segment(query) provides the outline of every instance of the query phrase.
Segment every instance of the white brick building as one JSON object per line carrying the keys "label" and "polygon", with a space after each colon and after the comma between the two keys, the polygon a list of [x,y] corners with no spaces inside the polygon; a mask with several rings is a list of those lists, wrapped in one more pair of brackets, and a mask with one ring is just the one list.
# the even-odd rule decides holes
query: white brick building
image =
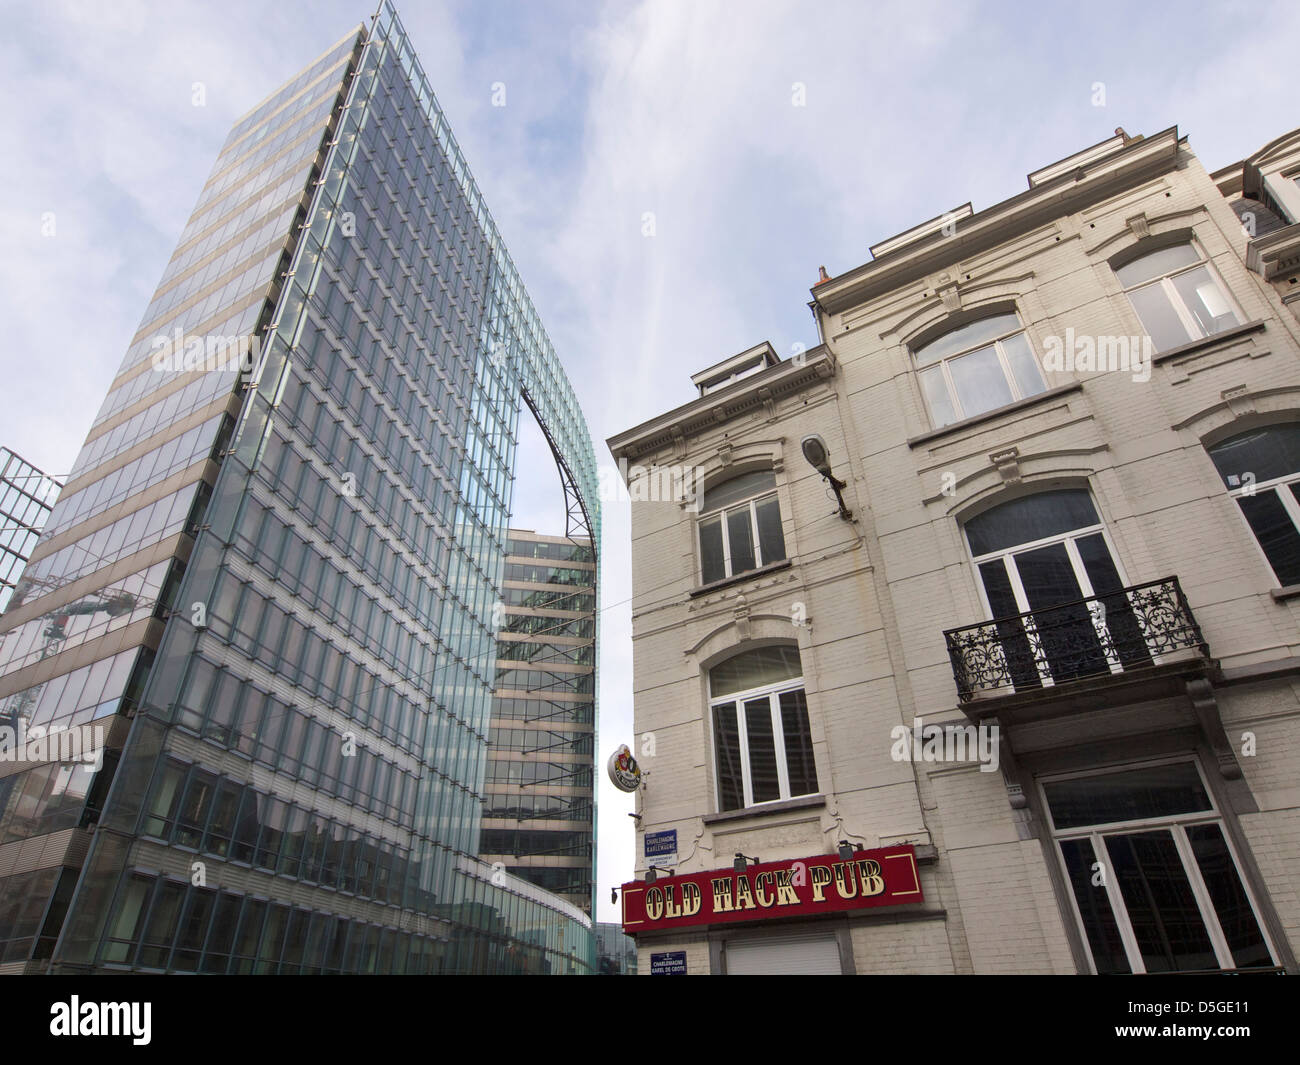
{"label": "white brick building", "polygon": [[[976,214],[966,205],[872,248],[872,261],[816,284],[811,304],[823,342],[789,361],[762,344],[695,376],[696,399],[608,441],[632,492],[635,723],[645,784],[638,797],[638,880],[622,893],[643,974],[665,955],[693,972],[775,971],[1049,973],[1285,968],[1294,972],[1300,921],[1300,371],[1300,264],[1300,130],[1211,177],[1175,128],[1147,137],[1117,136],[1030,175],[1028,190]],[[902,738],[951,724],[948,736],[986,745],[933,760]],[[809,434],[822,437],[843,506],[800,449]],[[885,892],[862,907],[872,882],[867,850],[884,866]],[[845,857],[823,890],[814,858],[832,863],[842,842]],[[684,876],[707,873],[693,918]],[[906,901],[907,866],[911,854],[924,901]],[[758,899],[742,912],[724,912],[731,889]],[[737,852],[760,867],[732,873]],[[645,859],[646,833],[664,858]],[[812,892],[839,901],[822,913]]]}

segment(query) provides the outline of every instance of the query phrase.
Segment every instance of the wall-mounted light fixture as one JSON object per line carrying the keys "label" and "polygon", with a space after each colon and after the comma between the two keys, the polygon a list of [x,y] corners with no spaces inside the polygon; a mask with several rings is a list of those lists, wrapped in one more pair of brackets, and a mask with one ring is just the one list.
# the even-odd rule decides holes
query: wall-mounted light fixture
{"label": "wall-mounted light fixture", "polygon": [[819,434],[810,434],[801,440],[801,449],[806,460],[832,486],[839,508],[839,515],[843,520],[851,521],[853,517],[852,511],[845,506],[842,491],[848,484],[835,476],[832,471],[829,458],[829,450],[824,439]]}
{"label": "wall-mounted light fixture", "polygon": [[734,871],[738,874],[742,874],[746,871],[747,863],[759,864],[760,859],[756,857],[747,857],[740,852],[736,852],[733,864]]}
{"label": "wall-mounted light fixture", "polygon": [[652,865],[648,867],[645,878],[646,885],[653,885],[656,881],[659,874],[669,876],[673,876],[673,869],[660,867]]}

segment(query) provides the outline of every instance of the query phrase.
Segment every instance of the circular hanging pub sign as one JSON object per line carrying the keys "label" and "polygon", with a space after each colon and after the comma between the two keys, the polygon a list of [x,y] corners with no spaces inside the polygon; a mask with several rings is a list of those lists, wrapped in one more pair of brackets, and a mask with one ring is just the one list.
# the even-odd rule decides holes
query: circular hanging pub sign
{"label": "circular hanging pub sign", "polygon": [[615,786],[625,792],[635,792],[641,784],[641,771],[629,747],[625,744],[619,746],[610,757],[607,764],[608,775]]}

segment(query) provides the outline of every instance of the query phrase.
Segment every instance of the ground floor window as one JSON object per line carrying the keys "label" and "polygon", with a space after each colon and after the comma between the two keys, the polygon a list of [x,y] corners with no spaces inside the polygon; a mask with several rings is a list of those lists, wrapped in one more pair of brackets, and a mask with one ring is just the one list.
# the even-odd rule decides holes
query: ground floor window
{"label": "ground floor window", "polygon": [[1041,785],[1052,822],[1054,838],[1097,974],[1172,972],[1270,967],[1277,963],[1219,815],[1194,761],[1187,760],[1043,780]]}

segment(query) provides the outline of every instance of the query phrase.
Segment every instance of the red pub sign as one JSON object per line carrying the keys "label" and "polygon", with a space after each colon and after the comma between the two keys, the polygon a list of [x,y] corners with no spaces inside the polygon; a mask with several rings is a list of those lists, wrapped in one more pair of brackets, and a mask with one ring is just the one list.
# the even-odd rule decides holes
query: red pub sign
{"label": "red pub sign", "polygon": [[923,902],[923,898],[913,846],[858,851],[846,862],[834,854],[751,865],[742,874],[729,869],[658,878],[652,886],[636,880],[622,885],[623,929],[628,934],[699,925],[778,918]]}

